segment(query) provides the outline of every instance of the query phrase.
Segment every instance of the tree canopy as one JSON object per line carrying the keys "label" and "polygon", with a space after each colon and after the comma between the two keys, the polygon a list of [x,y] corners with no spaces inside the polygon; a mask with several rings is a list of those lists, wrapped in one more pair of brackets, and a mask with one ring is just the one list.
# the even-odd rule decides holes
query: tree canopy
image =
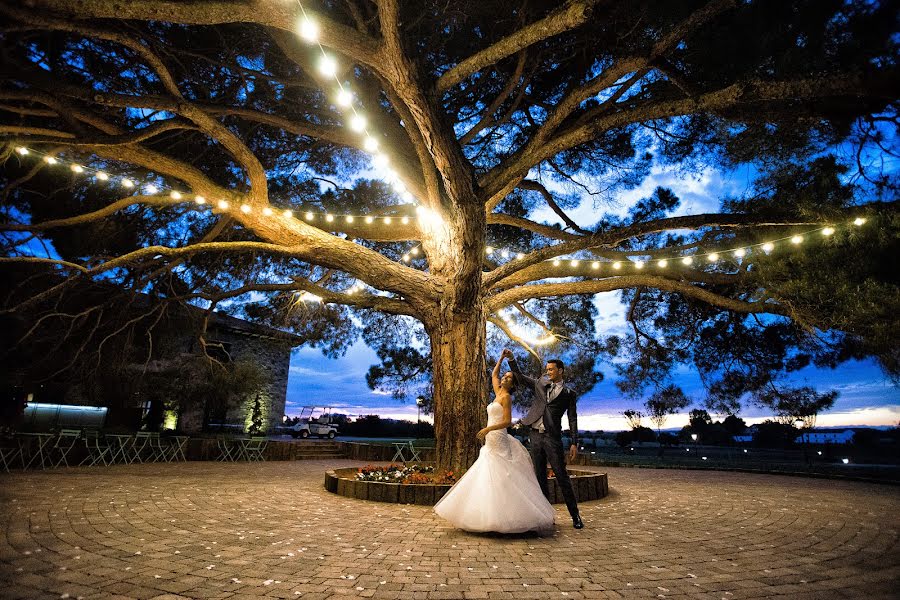
{"label": "tree canopy", "polygon": [[[167,303],[190,302],[292,330],[334,356],[360,337],[379,353],[369,384],[395,386],[401,393],[424,386],[434,411],[439,465],[460,468],[472,460],[487,388],[484,355],[511,341],[540,361],[550,352],[564,356],[580,392],[600,381],[599,360],[612,359],[626,394],[665,389],[677,364],[691,363],[709,387],[709,405],[732,413],[746,395],[778,385],[782,374],[811,363],[834,366],[850,358],[875,355],[889,374],[898,374],[898,315],[896,177],[896,4],[830,0],[637,2],[414,2],[347,0],[343,2],[34,0],[3,3],[0,134],[3,138],[3,266],[23,263],[52,270],[62,281],[42,288],[26,276],[4,298],[5,311],[28,309],[81,279],[103,280]],[[610,210],[658,169],[679,173],[750,166],[756,175],[740,197],[718,199],[719,211],[692,215],[671,190],[660,188],[619,217]],[[633,333],[613,338],[596,331],[594,294],[621,291]],[[571,210],[592,202],[594,222],[576,222]],[[794,235],[813,250],[789,250]]]}

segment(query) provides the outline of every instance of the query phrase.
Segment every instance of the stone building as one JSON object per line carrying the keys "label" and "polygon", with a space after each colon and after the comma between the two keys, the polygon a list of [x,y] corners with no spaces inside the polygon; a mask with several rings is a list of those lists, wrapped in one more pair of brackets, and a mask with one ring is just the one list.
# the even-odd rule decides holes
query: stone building
{"label": "stone building", "polygon": [[[213,313],[209,321],[206,335],[207,353],[224,363],[239,361],[247,361],[255,363],[264,371],[267,382],[255,393],[249,394],[243,403],[229,407],[224,417],[224,423],[220,423],[228,428],[246,430],[250,422],[254,404],[258,397],[268,432],[281,424],[285,409],[291,350],[302,343],[302,338],[286,332],[219,313]],[[204,422],[204,410],[202,405],[194,405],[180,413],[178,429],[188,432],[199,431],[210,424]],[[196,339],[187,333],[184,340],[190,351],[198,351]]]}
{"label": "stone building", "polygon": [[[217,312],[210,314],[203,329],[206,311],[191,305],[170,305],[159,314],[151,310],[159,305],[146,296],[138,293],[116,310],[111,310],[99,336],[88,327],[63,337],[67,321],[40,320],[47,330],[24,345],[15,346],[6,343],[20,338],[38,320],[39,314],[7,316],[0,324],[8,333],[0,348],[6,359],[0,370],[3,422],[16,426],[23,418],[25,405],[106,407],[105,427],[129,429],[164,427],[193,434],[203,431],[245,432],[250,426],[256,404],[262,431],[271,431],[282,422],[285,408],[291,350],[304,341],[296,335]],[[75,298],[60,307],[74,314],[88,304],[104,302],[110,290],[105,286],[92,285],[79,288]],[[239,395],[225,385],[220,394],[211,374],[225,372],[252,363],[254,378],[244,378]],[[211,369],[201,342],[201,331],[207,354],[227,368],[219,370]],[[121,322],[135,321],[135,327],[122,334]],[[100,344],[104,351],[100,355],[97,344],[109,332],[117,333]],[[151,315],[136,322],[135,315]],[[248,382],[261,382],[253,389]]]}

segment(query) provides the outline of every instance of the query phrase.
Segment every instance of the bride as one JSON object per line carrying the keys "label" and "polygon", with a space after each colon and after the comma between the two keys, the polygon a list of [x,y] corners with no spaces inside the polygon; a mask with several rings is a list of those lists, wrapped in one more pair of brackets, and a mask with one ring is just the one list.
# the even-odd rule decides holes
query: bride
{"label": "bride", "polygon": [[512,373],[508,372],[498,377],[503,359],[502,355],[492,372],[492,382],[495,395],[494,401],[487,406],[488,425],[477,433],[477,438],[485,441],[478,458],[459,481],[450,489],[434,507],[436,513],[460,529],[477,532],[520,533],[530,531],[545,533],[553,531],[555,511],[543,494],[536,479],[531,459],[527,451],[517,439],[505,432],[511,424],[511,395],[515,387]]}

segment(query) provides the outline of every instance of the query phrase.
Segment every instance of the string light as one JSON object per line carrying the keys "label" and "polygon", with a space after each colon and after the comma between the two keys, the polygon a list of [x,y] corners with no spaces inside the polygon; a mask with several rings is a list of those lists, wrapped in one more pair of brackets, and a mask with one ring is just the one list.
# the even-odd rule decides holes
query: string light
{"label": "string light", "polygon": [[319,30],[319,25],[304,15],[300,20],[299,27],[299,35],[305,40],[309,42],[315,42],[318,40]]}
{"label": "string light", "polygon": [[[721,257],[723,252],[729,252],[738,258],[743,258],[750,249],[758,247],[768,254],[775,249],[775,242],[788,240],[794,245],[800,245],[804,240],[804,236],[818,231],[825,237],[835,234],[836,228],[830,224],[807,232],[758,244],[752,244],[730,250],[713,251],[708,253],[682,257],[681,262],[686,265],[693,264],[694,258],[704,257],[711,263],[717,262]],[[123,188],[131,189],[137,186],[133,180],[123,176],[111,175],[105,171],[84,166],[74,162],[67,162],[71,171],[78,174],[86,172],[96,180],[105,182],[115,178]],[[35,154],[49,165],[57,165],[61,161],[54,156],[19,145],[15,151],[22,156]],[[432,221],[442,221],[440,215],[418,205],[416,212],[421,222]],[[611,268],[619,270],[625,265],[632,265],[640,271],[646,263],[641,260],[614,261]],[[376,217],[372,215],[358,215],[361,220],[370,225],[378,221],[388,225],[392,223],[392,217]],[[498,255],[504,259],[512,257],[514,253],[507,249],[488,246],[485,251],[489,255]],[[408,194],[394,171],[388,171],[391,183]],[[144,193],[154,195],[160,192],[160,188],[153,184],[143,185]],[[186,199],[185,194],[177,190],[168,188],[169,196],[174,200]],[[221,210],[228,210],[231,206],[226,200],[222,199],[217,202],[217,207]],[[355,223],[356,215],[337,215],[347,223]],[[285,209],[278,214],[287,219],[295,218],[292,210]],[[864,217],[857,217],[850,222],[858,227],[868,222]],[[203,196],[197,195],[192,198],[197,205],[204,205],[208,202]],[[386,165],[388,160],[386,155],[379,153],[376,157],[378,164]],[[312,211],[307,211],[304,216],[307,221],[312,222],[316,220],[316,214]],[[267,206],[260,212],[265,216],[271,216],[275,214],[272,208]],[[655,262],[659,268],[665,268],[668,264],[668,259],[660,259]],[[580,259],[566,259],[573,268],[580,266]],[[246,214],[252,212],[250,205],[242,204],[239,209]],[[324,218],[327,223],[335,222],[335,215],[325,213]],[[591,268],[598,271],[601,267],[601,261],[591,261]],[[552,260],[552,265],[556,267],[562,264],[562,256]],[[401,224],[408,225],[411,217],[401,216]],[[526,255],[521,252],[515,252],[515,259],[523,259]],[[367,136],[366,141],[371,140],[370,146],[377,146],[377,140]]]}

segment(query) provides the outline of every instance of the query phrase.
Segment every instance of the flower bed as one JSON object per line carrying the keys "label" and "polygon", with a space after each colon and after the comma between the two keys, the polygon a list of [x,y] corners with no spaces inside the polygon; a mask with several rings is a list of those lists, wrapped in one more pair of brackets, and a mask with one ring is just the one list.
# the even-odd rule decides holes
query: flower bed
{"label": "flower bed", "polygon": [[392,483],[418,485],[429,484],[453,484],[457,479],[452,471],[446,472],[436,472],[435,467],[430,465],[410,464],[412,465],[392,464],[387,466],[375,466],[369,465],[358,469],[355,479],[359,481],[368,481],[384,483]]}
{"label": "flower bed", "polygon": [[[347,497],[365,500],[408,504],[433,505],[449,490],[455,480],[450,480],[452,473],[436,474],[433,465],[390,465],[386,467],[378,466],[368,466],[361,468],[344,468],[326,472],[325,479],[325,488],[330,492]],[[608,493],[607,474],[568,469],[578,502],[584,502],[604,498]],[[549,489],[549,498],[552,503],[564,503],[563,497],[550,470]],[[441,482],[441,477],[447,478]]]}

